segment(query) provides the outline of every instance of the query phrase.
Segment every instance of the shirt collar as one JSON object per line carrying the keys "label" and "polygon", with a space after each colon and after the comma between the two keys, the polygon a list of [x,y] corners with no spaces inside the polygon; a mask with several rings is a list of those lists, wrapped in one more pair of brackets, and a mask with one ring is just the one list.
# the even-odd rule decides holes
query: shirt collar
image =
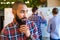
{"label": "shirt collar", "polygon": [[34,15],[38,15],[38,13],[36,14],[31,14]]}

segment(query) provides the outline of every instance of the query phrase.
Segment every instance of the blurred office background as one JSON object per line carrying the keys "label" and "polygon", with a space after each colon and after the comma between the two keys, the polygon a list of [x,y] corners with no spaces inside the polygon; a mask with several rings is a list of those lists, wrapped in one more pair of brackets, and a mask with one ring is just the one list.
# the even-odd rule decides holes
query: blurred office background
{"label": "blurred office background", "polygon": [[[32,7],[37,6],[39,8],[38,11],[38,12],[42,11],[43,14],[47,21],[48,22],[49,18],[53,17],[52,16],[51,12],[52,10],[52,8],[57,7],[60,11],[60,0],[0,0],[0,33],[4,26],[5,26],[10,23],[13,19],[14,18],[12,12],[12,8],[11,10],[12,4],[16,1],[20,1],[25,2],[28,7],[28,11],[29,9],[28,14],[28,18],[30,16],[32,12],[31,11]],[[43,24],[41,25],[45,25],[41,27],[42,31],[43,40],[49,40],[49,36],[50,36],[48,32],[47,31],[47,26],[48,24],[47,25]],[[40,15],[40,14],[39,13],[39,15]],[[12,16],[11,17],[11,15],[12,15]]]}

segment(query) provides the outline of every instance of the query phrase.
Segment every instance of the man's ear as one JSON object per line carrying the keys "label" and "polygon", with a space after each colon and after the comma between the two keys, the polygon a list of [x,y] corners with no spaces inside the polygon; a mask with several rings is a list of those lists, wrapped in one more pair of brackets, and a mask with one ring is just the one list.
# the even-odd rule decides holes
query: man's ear
{"label": "man's ear", "polygon": [[12,14],[14,15],[14,19],[16,15],[16,10],[13,10],[12,8]]}
{"label": "man's ear", "polygon": [[12,9],[13,16],[15,13],[16,15],[16,10]]}

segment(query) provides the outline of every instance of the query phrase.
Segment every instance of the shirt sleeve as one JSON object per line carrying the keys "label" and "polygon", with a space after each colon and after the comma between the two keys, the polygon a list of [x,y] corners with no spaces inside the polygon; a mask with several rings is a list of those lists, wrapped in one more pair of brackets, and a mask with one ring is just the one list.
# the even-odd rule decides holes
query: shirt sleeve
{"label": "shirt sleeve", "polygon": [[40,40],[39,37],[38,31],[37,27],[33,21],[31,25],[32,25],[32,27],[31,32],[32,30],[31,34],[31,38],[34,40]]}
{"label": "shirt sleeve", "polygon": [[47,32],[51,33],[49,32],[51,32],[50,27],[50,23],[51,25],[50,21],[51,20],[48,21]]}
{"label": "shirt sleeve", "polygon": [[39,15],[39,18],[40,22],[44,24],[45,23],[47,23],[47,21],[41,17]]}
{"label": "shirt sleeve", "polygon": [[6,28],[4,28],[1,33],[0,36],[0,40],[9,40],[8,32]]}
{"label": "shirt sleeve", "polygon": [[31,21],[32,20],[32,16],[31,16],[27,19]]}

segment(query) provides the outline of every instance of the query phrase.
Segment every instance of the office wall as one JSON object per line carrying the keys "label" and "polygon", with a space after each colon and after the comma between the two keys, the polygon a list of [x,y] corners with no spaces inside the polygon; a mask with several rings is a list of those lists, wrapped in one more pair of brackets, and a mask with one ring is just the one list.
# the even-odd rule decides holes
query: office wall
{"label": "office wall", "polygon": [[60,6],[60,0],[47,0],[47,6],[50,7],[56,7]]}

